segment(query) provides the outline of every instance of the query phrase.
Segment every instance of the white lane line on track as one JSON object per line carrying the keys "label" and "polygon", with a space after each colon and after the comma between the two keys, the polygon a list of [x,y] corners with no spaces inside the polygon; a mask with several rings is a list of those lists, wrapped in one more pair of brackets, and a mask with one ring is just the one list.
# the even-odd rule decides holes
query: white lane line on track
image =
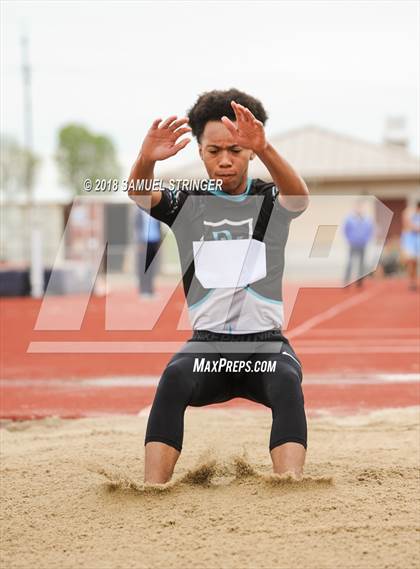
{"label": "white lane line on track", "polygon": [[402,345],[398,346],[353,346],[301,346],[298,343],[294,344],[294,348],[298,354],[355,354],[362,353],[366,354],[373,353],[417,354],[420,353],[420,349],[419,345],[409,346]]}
{"label": "white lane line on track", "polygon": [[384,338],[365,338],[361,339],[356,337],[355,339],[350,338],[312,339],[297,339],[294,345],[305,346],[331,346],[335,347],[344,346],[374,346],[379,344],[383,347],[388,346],[412,346],[416,347],[420,345],[418,339],[412,338],[400,338],[396,339]]}
{"label": "white lane line on track", "polygon": [[[27,352],[32,353],[114,353],[118,354],[125,353],[174,353],[183,348],[184,342],[149,342],[93,341],[84,342],[72,341],[36,341],[30,343]],[[311,353],[315,350],[324,353],[340,353],[346,353],[355,351],[376,352],[391,352],[396,353],[400,352],[418,353],[418,342],[414,340],[398,340],[381,342],[380,338],[371,341],[376,343],[382,342],[380,346],[370,346],[356,341],[324,340],[302,340],[294,343],[294,347],[300,351],[311,350],[306,353]],[[231,353],[243,353],[243,343],[229,343]],[[286,332],[286,335],[289,339],[297,335]],[[203,347],[203,353],[207,350]]]}
{"label": "white lane line on track", "polygon": [[71,390],[83,388],[107,388],[120,387],[137,388],[156,387],[159,380],[159,376],[128,376],[126,377],[107,377],[83,379],[80,378],[72,379],[6,379],[0,380],[0,386],[4,388],[8,387],[17,388],[32,388],[36,389],[41,387],[63,390]]}
{"label": "white lane line on track", "polygon": [[286,331],[286,334],[289,339],[296,337],[303,334],[321,323],[334,317],[342,312],[367,300],[374,296],[379,292],[376,290],[363,292],[354,297],[345,300],[318,314],[302,323],[302,324],[296,327],[289,332]]}
{"label": "white lane line on track", "polygon": [[[156,387],[159,381],[159,376],[128,376],[126,377],[93,378],[85,379],[6,379],[0,380],[0,386],[3,388],[32,388],[36,389],[47,388],[57,391],[70,390],[79,390],[85,388],[112,388],[116,387],[133,388],[139,388]],[[420,373],[365,373],[355,372],[344,374],[305,374],[304,379],[304,383],[319,383],[331,385],[356,382],[365,384],[399,382],[403,383],[416,382],[420,381]]]}
{"label": "white lane line on track", "polygon": [[417,339],[420,337],[420,328],[367,328],[358,326],[358,328],[351,327],[347,328],[329,328],[314,330],[312,330],[311,335],[312,337],[323,336],[331,336],[335,338],[342,336],[368,336],[372,337],[393,336],[408,336]]}
{"label": "white lane line on track", "polygon": [[420,373],[405,373],[407,374],[401,373],[402,374],[394,373],[385,373],[383,374],[378,374],[377,377],[380,381],[391,382],[397,382],[401,381],[404,382],[408,382],[412,381],[413,382],[420,381]]}
{"label": "white lane line on track", "polygon": [[150,341],[143,342],[139,341],[31,341],[28,347],[27,353],[174,353],[180,350],[186,342]]}
{"label": "white lane line on track", "polygon": [[303,380],[303,385],[328,385],[332,387],[340,385],[371,385],[389,383],[401,383],[405,384],[416,383],[420,384],[420,374],[413,373],[415,374],[384,374],[345,376],[331,376],[313,375],[305,376]]}

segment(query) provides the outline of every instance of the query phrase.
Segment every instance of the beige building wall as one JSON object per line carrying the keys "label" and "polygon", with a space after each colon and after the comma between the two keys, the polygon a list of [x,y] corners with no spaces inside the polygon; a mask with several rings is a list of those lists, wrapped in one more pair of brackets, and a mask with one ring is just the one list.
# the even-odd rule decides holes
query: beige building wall
{"label": "beige building wall", "polygon": [[[0,247],[2,262],[21,264],[26,264],[30,256],[31,235],[30,214],[27,208],[21,204],[2,204],[2,225]],[[59,204],[42,204],[36,206],[35,212],[42,235],[42,252],[44,264],[52,265],[56,258],[59,244],[63,235],[64,225],[63,206]]]}

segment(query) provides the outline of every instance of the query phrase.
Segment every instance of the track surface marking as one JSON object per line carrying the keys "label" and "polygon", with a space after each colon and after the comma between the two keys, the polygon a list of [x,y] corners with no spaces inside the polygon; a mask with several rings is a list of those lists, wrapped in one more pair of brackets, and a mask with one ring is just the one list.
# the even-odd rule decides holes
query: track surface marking
{"label": "track surface marking", "polygon": [[[148,311],[150,304],[138,299],[135,291],[111,292],[127,322],[126,330],[105,330],[105,297],[91,297],[80,330],[34,330],[42,301],[30,298],[2,299],[1,319],[3,346],[1,399],[1,418],[40,417],[53,414],[68,417],[100,415],[111,413],[137,413],[151,403],[158,377],[174,351],[190,337],[190,331],[178,331],[177,326],[184,304],[182,292],[179,288],[166,307],[154,329],[150,331],[135,330],[139,311]],[[303,363],[305,402],[310,413],[325,409],[343,412],[385,407],[419,405],[420,339],[420,307],[419,296],[408,291],[405,280],[385,281],[366,281],[365,289],[304,289],[300,291],[290,321],[289,332],[285,332]],[[57,320],[64,319],[72,307],[72,297],[56,297],[51,299]],[[255,406],[246,400],[235,399],[226,406]],[[154,346],[155,353],[141,353]]]}

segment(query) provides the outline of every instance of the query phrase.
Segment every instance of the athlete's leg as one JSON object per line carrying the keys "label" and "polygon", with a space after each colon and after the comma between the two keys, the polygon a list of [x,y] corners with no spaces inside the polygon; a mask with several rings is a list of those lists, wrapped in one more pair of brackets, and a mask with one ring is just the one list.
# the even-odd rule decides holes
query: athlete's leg
{"label": "athlete's leg", "polygon": [[168,481],[171,477],[177,460],[180,454],[182,446],[184,413],[193,390],[194,385],[192,376],[188,371],[189,364],[186,357],[174,357],[167,366],[162,376],[157,389],[147,424],[145,443],[145,482],[156,483],[163,483]]}
{"label": "athlete's leg", "polygon": [[248,398],[259,401],[272,409],[272,426],[269,446],[274,472],[280,474],[287,472],[291,472],[298,476],[302,474],[306,454],[307,440],[307,426],[304,405],[304,399],[301,386],[302,376],[301,367],[296,355],[290,345],[284,343],[279,353],[275,354],[254,354],[251,359],[255,362],[265,360],[271,363],[272,367],[263,372],[246,375],[247,394]]}
{"label": "athlete's leg", "polygon": [[162,484],[170,480],[177,461],[181,453],[173,447],[164,443],[150,441],[145,446],[145,462],[144,481],[149,483]]}
{"label": "athlete's leg", "polygon": [[284,443],[272,449],[270,453],[273,465],[273,472],[277,474],[282,474],[290,472],[298,477],[302,476],[306,453],[306,449],[302,444],[290,442],[288,443]]}
{"label": "athlete's leg", "polygon": [[274,377],[275,374],[266,373],[263,379],[265,381],[272,412],[273,421],[270,439],[270,450],[274,472],[280,474],[287,472],[292,472],[298,476],[302,475],[305,460],[307,443],[307,427],[303,394],[301,386],[301,375],[289,361],[283,361],[287,356],[283,355],[283,359],[276,359],[279,377]]}
{"label": "athlete's leg", "polygon": [[[194,361],[200,354],[192,354],[178,353],[170,362],[164,372],[158,386],[148,421],[145,440],[145,482],[162,483],[167,482],[171,477],[177,460],[181,452],[184,432],[184,415],[187,405],[199,406],[228,400],[231,396],[228,378],[224,373],[218,373],[206,370],[198,371],[194,369]],[[202,355],[212,369],[212,361],[219,361],[219,354],[208,353]]]}

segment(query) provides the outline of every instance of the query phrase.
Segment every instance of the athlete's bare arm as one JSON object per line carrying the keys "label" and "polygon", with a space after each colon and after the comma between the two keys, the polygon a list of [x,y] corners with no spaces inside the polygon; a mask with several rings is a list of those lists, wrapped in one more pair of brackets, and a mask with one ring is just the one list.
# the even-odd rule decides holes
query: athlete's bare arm
{"label": "athlete's bare arm", "polygon": [[226,117],[222,117],[222,121],[231,133],[238,145],[251,150],[257,155],[267,168],[271,175],[274,183],[281,193],[279,195],[279,202],[287,209],[294,211],[300,211],[305,209],[309,202],[309,191],[304,181],[288,162],[283,158],[279,154],[271,144],[266,139],[263,123],[255,118],[251,111],[245,107],[232,101],[232,107],[235,113],[236,119],[236,125]]}
{"label": "athlete's bare arm", "polygon": [[151,197],[150,208],[158,204],[161,198],[161,192],[136,189],[136,184],[142,180],[153,180],[155,163],[175,155],[189,143],[191,139],[187,139],[177,142],[182,135],[191,132],[191,128],[187,126],[188,118],[186,117],[179,119],[175,116],[171,116],[163,122],[160,118],[154,121],[145,138],[138,156],[131,170],[128,180],[128,196],[141,206],[148,206]]}

